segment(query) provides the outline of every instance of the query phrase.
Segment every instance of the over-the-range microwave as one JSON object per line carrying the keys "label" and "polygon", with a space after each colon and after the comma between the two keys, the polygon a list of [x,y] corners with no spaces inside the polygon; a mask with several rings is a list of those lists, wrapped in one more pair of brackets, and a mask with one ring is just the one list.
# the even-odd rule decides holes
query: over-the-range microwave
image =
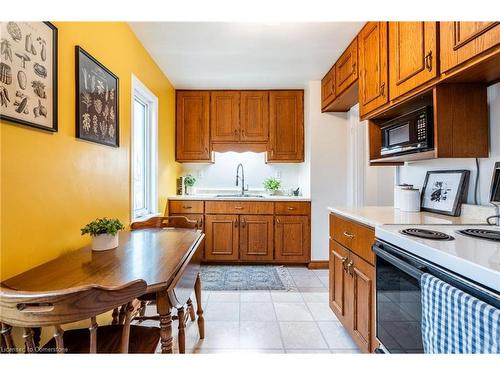
{"label": "over-the-range microwave", "polygon": [[432,150],[434,148],[433,133],[432,106],[426,106],[380,124],[381,130],[381,157],[393,156]]}

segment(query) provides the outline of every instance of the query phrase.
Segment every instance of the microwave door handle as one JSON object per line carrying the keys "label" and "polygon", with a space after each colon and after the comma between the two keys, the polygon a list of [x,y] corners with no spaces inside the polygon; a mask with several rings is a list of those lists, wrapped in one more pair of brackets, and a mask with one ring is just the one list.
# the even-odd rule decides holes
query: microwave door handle
{"label": "microwave door handle", "polygon": [[393,265],[402,271],[408,274],[414,278],[420,281],[420,277],[425,273],[417,268],[412,266],[396,257],[385,251],[377,245],[373,245],[372,249],[375,253],[375,254]]}

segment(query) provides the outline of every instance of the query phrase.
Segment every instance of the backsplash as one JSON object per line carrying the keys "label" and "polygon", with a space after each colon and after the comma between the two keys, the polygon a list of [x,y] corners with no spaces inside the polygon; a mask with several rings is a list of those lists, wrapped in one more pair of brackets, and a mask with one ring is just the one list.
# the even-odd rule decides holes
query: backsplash
{"label": "backsplash", "polygon": [[[491,180],[495,162],[500,161],[500,82],[488,88],[488,98],[490,133],[490,154],[489,158],[483,158],[479,159],[479,169],[478,204],[484,205],[488,205]],[[405,183],[412,184],[421,190],[427,170],[456,169],[466,169],[471,171],[467,203],[474,204],[474,184],[477,177],[475,159],[437,159],[427,161],[407,163],[407,165],[400,167],[400,182]]]}
{"label": "backsplash", "polygon": [[215,152],[215,164],[183,164],[181,173],[182,175],[191,174],[197,179],[195,186],[197,188],[222,189],[235,188],[236,172],[237,166],[240,162],[244,165],[245,181],[245,185],[249,185],[250,189],[263,189],[263,181],[269,177],[276,177],[280,179],[282,183],[282,189],[287,192],[292,188],[301,187],[301,193],[304,189],[305,183],[302,179],[303,171],[303,163],[295,164],[265,164],[265,153],[243,152],[244,153],[230,152],[221,153]]}

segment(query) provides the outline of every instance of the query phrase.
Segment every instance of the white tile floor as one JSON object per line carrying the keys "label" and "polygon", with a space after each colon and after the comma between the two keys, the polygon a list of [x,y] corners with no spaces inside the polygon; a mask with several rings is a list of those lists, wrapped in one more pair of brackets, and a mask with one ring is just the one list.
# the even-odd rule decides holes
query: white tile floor
{"label": "white tile floor", "polygon": [[[357,347],[328,306],[328,270],[310,270],[305,267],[287,267],[297,288],[297,292],[275,291],[203,291],[202,296],[206,331],[204,340],[199,340],[196,322],[189,322],[186,328],[186,353],[249,352],[280,353],[359,353]],[[175,337],[177,333],[177,322],[174,322],[173,332]],[[177,342],[174,338],[174,350],[177,351]]]}

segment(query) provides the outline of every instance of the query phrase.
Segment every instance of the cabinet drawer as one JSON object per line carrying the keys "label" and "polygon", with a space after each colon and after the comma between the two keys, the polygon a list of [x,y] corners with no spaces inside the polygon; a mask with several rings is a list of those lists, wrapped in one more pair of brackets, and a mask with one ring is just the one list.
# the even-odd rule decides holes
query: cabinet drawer
{"label": "cabinet drawer", "polygon": [[204,201],[193,201],[181,200],[175,201],[169,201],[169,215],[175,214],[186,213],[197,213],[202,214],[204,211]]}
{"label": "cabinet drawer", "polygon": [[374,255],[371,249],[372,245],[374,242],[374,230],[362,225],[332,214],[330,217],[330,234],[331,238],[346,247],[354,253],[371,264],[374,264]]}
{"label": "cabinet drawer", "polygon": [[275,214],[278,215],[310,215],[310,202],[275,202],[274,206]]}
{"label": "cabinet drawer", "polygon": [[205,210],[207,214],[273,214],[274,209],[273,206],[273,202],[259,202],[251,201],[253,202],[245,201],[207,201],[205,205]]}

